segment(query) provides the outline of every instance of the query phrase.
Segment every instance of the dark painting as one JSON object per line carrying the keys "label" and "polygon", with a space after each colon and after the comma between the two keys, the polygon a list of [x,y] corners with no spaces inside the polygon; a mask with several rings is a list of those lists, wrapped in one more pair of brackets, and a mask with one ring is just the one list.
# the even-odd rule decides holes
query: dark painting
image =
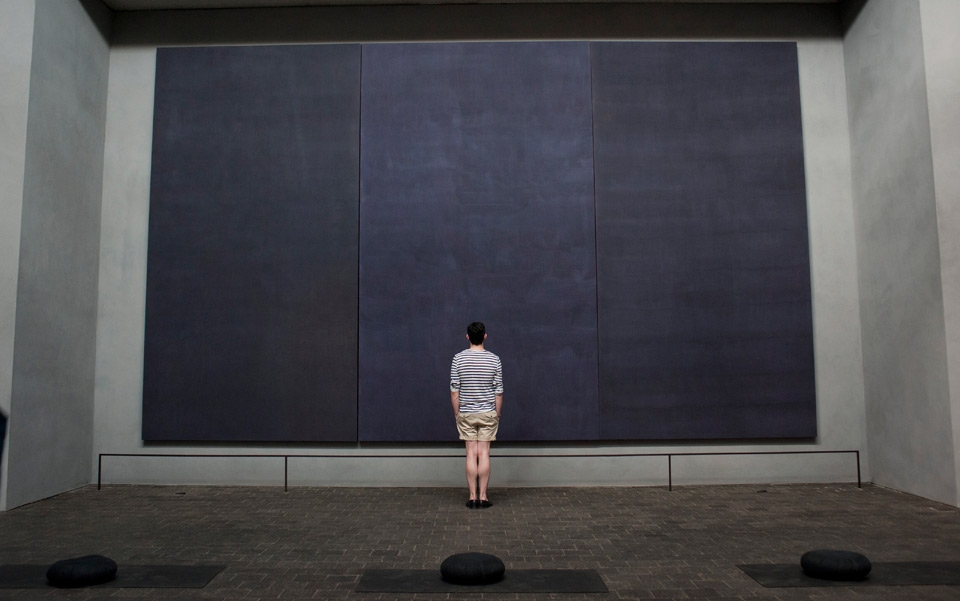
{"label": "dark painting", "polygon": [[149,235],[143,413],[144,440],[270,441],[356,441],[358,234],[359,46],[271,46],[158,49]]}
{"label": "dark painting", "polygon": [[817,435],[809,256],[796,45],[789,43],[567,43],[553,42],[341,45],[160,49],[158,55],[148,266],[143,435],[145,440],[418,442],[456,440],[448,385],[451,356],[467,346],[465,327],[476,319],[488,324],[487,347],[504,361],[505,409],[499,439],[510,441],[680,440],[807,438]]}
{"label": "dark painting", "polygon": [[455,440],[457,436],[449,399],[450,362],[454,353],[466,347],[466,326],[473,320],[487,324],[489,350],[502,357],[505,387],[505,407],[500,440],[591,440],[598,436],[595,257],[589,55],[587,43],[465,43],[461,44],[364,45],[361,174],[360,366],[359,433],[362,441]]}
{"label": "dark painting", "polygon": [[816,414],[809,257],[796,45],[785,43],[606,43],[593,45],[593,78],[596,142],[600,363],[601,437],[605,439],[689,439],[815,437]]}

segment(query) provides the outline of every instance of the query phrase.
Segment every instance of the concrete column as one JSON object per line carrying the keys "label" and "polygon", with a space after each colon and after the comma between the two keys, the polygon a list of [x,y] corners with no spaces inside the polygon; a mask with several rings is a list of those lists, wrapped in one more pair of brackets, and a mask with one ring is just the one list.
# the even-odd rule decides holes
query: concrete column
{"label": "concrete column", "polygon": [[18,151],[23,158],[22,199],[19,222],[19,248],[10,401],[5,504],[8,508],[62,492],[90,482],[94,408],[93,401],[104,130],[109,49],[106,33],[112,15],[99,0],[72,0],[61,2],[34,2],[31,50],[25,143]]}
{"label": "concrete column", "polygon": [[869,0],[861,5],[851,2],[844,42],[853,175],[868,446],[874,482],[951,504],[957,504],[957,479],[945,333],[944,290],[941,279],[941,247],[924,54],[919,0]]}
{"label": "concrete column", "polygon": [[920,6],[934,179],[940,251],[941,277],[943,290],[947,355],[947,365],[952,417],[954,465],[956,469],[957,499],[960,504],[960,372],[960,101],[960,41],[956,34],[960,24],[960,3],[955,0],[921,0]]}
{"label": "concrete column", "polygon": [[[27,119],[34,22],[34,0],[0,0],[0,83],[0,148],[0,413],[10,416],[19,261],[21,214],[22,210]],[[0,436],[3,440],[2,459],[0,463],[0,509],[6,509],[7,459],[7,436]]]}

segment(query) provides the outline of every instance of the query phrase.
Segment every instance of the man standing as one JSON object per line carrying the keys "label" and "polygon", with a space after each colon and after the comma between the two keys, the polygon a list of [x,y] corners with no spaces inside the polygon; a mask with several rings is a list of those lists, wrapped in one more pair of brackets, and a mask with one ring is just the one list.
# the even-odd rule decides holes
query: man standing
{"label": "man standing", "polygon": [[466,474],[470,495],[466,506],[471,509],[478,508],[487,508],[492,505],[486,496],[490,473],[490,443],[495,440],[502,408],[503,383],[501,362],[498,356],[484,349],[486,336],[484,323],[474,322],[467,327],[467,337],[471,347],[454,355],[451,370],[451,402],[461,440],[466,442]]}

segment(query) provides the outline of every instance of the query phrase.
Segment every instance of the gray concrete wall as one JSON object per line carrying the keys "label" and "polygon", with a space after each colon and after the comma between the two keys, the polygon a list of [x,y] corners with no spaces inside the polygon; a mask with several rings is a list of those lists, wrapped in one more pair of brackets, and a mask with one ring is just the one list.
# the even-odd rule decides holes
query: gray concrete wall
{"label": "gray concrete wall", "polygon": [[[0,0],[0,82],[4,82],[0,89],[0,411],[9,417],[13,363],[17,284],[19,269],[19,251],[27,120],[31,62],[33,42],[34,0]],[[0,465],[0,509],[5,509],[8,451],[4,440]]]}
{"label": "gray concrete wall", "polygon": [[24,155],[22,206],[11,395],[6,506],[13,507],[90,482],[93,416],[102,167],[109,47],[103,32],[111,15],[99,2],[36,2]]}
{"label": "gray concrete wall", "polygon": [[869,0],[848,26],[844,41],[850,121],[861,310],[867,433],[873,480],[877,483],[956,505],[957,501],[957,477],[948,372],[937,199],[920,10],[918,0]]}
{"label": "gray concrete wall", "polygon": [[950,390],[957,491],[956,504],[960,504],[960,102],[960,38],[955,34],[960,26],[960,3],[953,0],[921,0],[920,6],[934,175],[934,184],[937,209],[947,355],[948,382]]}
{"label": "gray concrete wall", "polygon": [[[140,439],[146,252],[155,50],[158,45],[469,39],[559,39],[798,40],[810,227],[818,404],[819,439],[809,443],[645,445],[637,446],[586,445],[555,447],[497,445],[493,454],[530,454],[536,457],[494,459],[494,486],[666,484],[666,458],[565,458],[557,455],[583,453],[753,451],[864,449],[866,445],[849,146],[843,50],[838,19],[832,5],[640,6],[636,5],[526,7],[520,6],[384,7],[118,14],[110,67],[101,238],[94,461],[100,453],[201,453],[460,454],[460,447],[342,447],[144,446]],[[678,457],[673,463],[675,483],[855,481],[857,474],[853,455]],[[290,483],[317,485],[459,485],[463,482],[462,459],[439,457],[426,459],[291,459]],[[135,459],[108,457],[104,459],[104,482],[263,484],[283,483],[282,459]],[[864,478],[869,478],[869,465],[864,455]]]}

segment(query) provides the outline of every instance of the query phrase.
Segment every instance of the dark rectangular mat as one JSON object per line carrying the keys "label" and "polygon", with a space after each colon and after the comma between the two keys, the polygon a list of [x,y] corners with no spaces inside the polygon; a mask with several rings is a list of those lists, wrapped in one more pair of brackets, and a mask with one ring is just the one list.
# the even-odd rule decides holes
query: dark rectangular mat
{"label": "dark rectangular mat", "polygon": [[874,562],[870,573],[866,579],[861,581],[833,581],[808,577],[797,562],[796,564],[755,564],[736,566],[764,587],[771,588],[793,587],[880,586],[952,585],[960,585],[960,562]]}
{"label": "dark rectangular mat", "polygon": [[[115,580],[96,586],[114,588],[203,588],[218,574],[226,567],[224,566],[142,565],[120,565]],[[0,569],[0,589],[27,588],[45,588],[49,586],[46,581],[47,565],[2,565]]]}
{"label": "dark rectangular mat", "polygon": [[363,572],[354,592],[403,593],[466,593],[470,592],[485,593],[607,593],[608,589],[598,573],[591,569],[583,570],[573,569],[555,570],[545,569],[507,570],[503,579],[497,583],[479,586],[469,586],[446,583],[441,579],[440,570],[384,569],[368,569]]}

